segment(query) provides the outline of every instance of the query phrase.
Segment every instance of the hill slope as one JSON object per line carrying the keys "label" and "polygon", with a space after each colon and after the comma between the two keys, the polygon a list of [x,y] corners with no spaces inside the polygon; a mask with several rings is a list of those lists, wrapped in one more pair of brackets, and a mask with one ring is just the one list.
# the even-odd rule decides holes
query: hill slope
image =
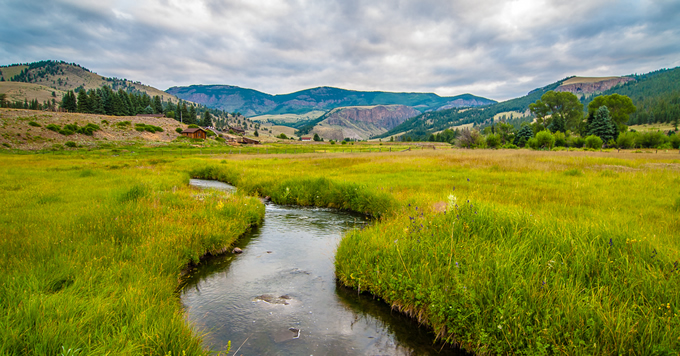
{"label": "hill slope", "polygon": [[376,135],[381,134],[397,126],[409,118],[417,115],[420,113],[411,107],[403,105],[377,105],[379,106],[345,107],[333,109],[328,112],[319,118],[299,129],[298,134],[316,134],[325,139],[341,140],[345,138],[364,140]]}
{"label": "hill slope", "polygon": [[386,105],[397,104],[410,106],[421,112],[452,107],[466,107],[487,105],[495,103],[495,101],[469,94],[465,94],[451,97],[441,97],[433,93],[412,93],[374,92],[356,91],[330,87],[321,87],[304,90],[288,94],[274,95],[263,93],[255,90],[225,85],[194,85],[187,87],[172,87],[166,91],[182,99],[192,101],[209,107],[227,111],[238,111],[247,116],[253,116],[267,114],[298,114],[316,110],[326,111],[337,107]]}
{"label": "hill slope", "polygon": [[[155,117],[142,117],[110,116],[104,115],[38,111],[32,110],[0,108],[0,149],[6,149],[10,148],[27,150],[48,149],[56,145],[62,145],[68,141],[72,141],[81,146],[87,147],[123,141],[169,142],[175,139],[180,135],[174,130],[178,128],[186,129],[187,125],[182,124],[171,118]],[[47,128],[50,123],[62,127],[68,124],[76,124],[81,127],[91,124],[98,125],[100,130],[94,131],[92,136],[76,133],[68,135],[61,134]],[[162,132],[137,131],[134,127],[136,123],[151,125],[163,128]]]}
{"label": "hill slope", "polygon": [[[11,91],[18,91],[29,86],[25,84],[34,84],[53,89],[58,92],[63,92],[80,88],[87,90],[99,88],[105,85],[109,86],[114,90],[122,89],[128,91],[146,92],[151,97],[158,95],[165,101],[178,102],[177,97],[155,88],[125,79],[111,78],[105,78],[77,64],[50,60],[24,64],[17,64],[0,67],[0,81],[3,85],[0,93],[7,93]],[[25,97],[29,100],[38,99],[38,97]],[[61,95],[57,95],[57,100],[61,100]]]}
{"label": "hill slope", "polygon": [[398,134],[405,133],[414,139],[426,140],[430,133],[441,131],[451,127],[471,124],[480,125],[493,122],[494,117],[507,114],[508,117],[513,113],[522,113],[528,110],[529,104],[533,103],[537,100],[546,92],[550,90],[555,90],[569,77],[562,80],[532,91],[525,96],[494,104],[481,108],[458,109],[458,108],[425,113],[407,120],[403,123],[383,134],[376,136],[376,138],[383,138]]}

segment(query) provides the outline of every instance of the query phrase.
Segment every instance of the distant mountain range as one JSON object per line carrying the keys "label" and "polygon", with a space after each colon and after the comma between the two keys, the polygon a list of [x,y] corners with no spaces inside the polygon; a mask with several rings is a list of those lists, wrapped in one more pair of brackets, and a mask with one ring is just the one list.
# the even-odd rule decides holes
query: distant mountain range
{"label": "distant mountain range", "polygon": [[255,90],[226,85],[194,85],[185,87],[172,87],[166,91],[182,99],[201,104],[207,107],[233,112],[239,112],[246,116],[250,116],[278,114],[300,114],[318,110],[325,111],[340,107],[386,105],[403,105],[411,107],[419,112],[424,112],[452,108],[485,106],[496,103],[496,101],[468,94],[459,95],[450,97],[441,97],[433,93],[402,93],[375,91],[358,91],[329,87],[319,87],[286,94],[272,95]]}
{"label": "distant mountain range", "polygon": [[603,77],[599,78],[577,77],[569,77],[530,92],[524,96],[480,108],[452,109],[424,113],[406,120],[401,124],[382,134],[375,136],[375,138],[384,138],[396,135],[406,135],[415,140],[427,139],[430,134],[447,129],[459,127],[466,125],[487,126],[500,119],[517,126],[532,119],[528,111],[529,104],[536,102],[546,92],[551,90],[575,93],[585,106],[597,95],[610,95],[615,93],[629,96],[638,109],[630,118],[629,124],[669,122],[680,115],[680,67],[671,69],[665,69],[641,75],[634,74],[621,77]]}

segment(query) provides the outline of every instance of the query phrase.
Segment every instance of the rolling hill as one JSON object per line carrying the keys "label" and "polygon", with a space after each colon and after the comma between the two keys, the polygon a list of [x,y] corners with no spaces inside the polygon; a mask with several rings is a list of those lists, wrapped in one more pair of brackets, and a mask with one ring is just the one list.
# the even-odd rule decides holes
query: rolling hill
{"label": "rolling hill", "polygon": [[539,99],[546,92],[550,90],[571,92],[579,96],[585,108],[595,96],[617,94],[629,96],[638,110],[630,116],[629,124],[669,123],[680,118],[680,67],[671,69],[666,69],[639,75],[635,74],[621,77],[569,77],[530,92],[524,96],[480,108],[452,109],[425,113],[407,120],[400,125],[376,137],[381,138],[404,134],[415,140],[426,140],[429,134],[465,125],[487,126],[505,116],[505,121],[517,126],[523,122],[531,121],[534,117],[527,115],[529,105]]}
{"label": "rolling hill", "polygon": [[454,107],[472,107],[492,104],[497,102],[492,100],[468,94],[449,97],[441,97],[433,93],[401,93],[376,91],[372,92],[349,90],[331,87],[319,87],[300,91],[288,94],[272,95],[249,89],[226,85],[194,85],[186,87],[172,87],[166,91],[182,99],[198,103],[208,107],[232,112],[237,111],[247,116],[286,114],[301,114],[316,110],[327,111],[339,107],[358,106],[390,105],[395,104],[409,106],[421,112],[444,109]]}
{"label": "rolling hill", "polygon": [[64,92],[81,88],[86,90],[100,88],[105,85],[110,86],[114,91],[120,89],[147,93],[151,97],[158,95],[165,101],[177,102],[178,98],[156,88],[125,79],[103,77],[77,64],[50,60],[24,64],[16,64],[0,67],[0,94],[6,94],[9,101],[18,101],[38,99],[42,103],[46,94],[55,91],[55,98],[60,101]]}

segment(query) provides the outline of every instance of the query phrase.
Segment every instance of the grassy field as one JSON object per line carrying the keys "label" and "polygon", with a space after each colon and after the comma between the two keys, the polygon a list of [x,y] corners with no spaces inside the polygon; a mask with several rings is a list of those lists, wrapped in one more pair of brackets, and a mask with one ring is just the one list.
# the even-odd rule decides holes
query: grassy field
{"label": "grassy field", "polygon": [[[210,152],[205,148],[146,148],[61,151],[57,154],[2,154],[0,198],[6,208],[0,223],[7,238],[0,241],[2,252],[0,292],[5,329],[0,332],[1,354],[57,354],[62,348],[81,348],[85,354],[124,353],[200,353],[200,341],[183,322],[175,290],[181,269],[204,252],[224,247],[262,216],[261,204],[245,195],[271,196],[276,203],[337,207],[371,214],[377,218],[374,226],[348,234],[340,244],[336,258],[336,275],[344,284],[375,295],[432,327],[441,338],[481,354],[676,354],[680,348],[679,294],[680,158],[677,151],[653,153],[572,151],[548,152],[521,150],[416,150],[400,152],[388,145],[316,145],[312,154],[308,145],[279,144],[233,152]],[[240,194],[230,197],[193,191],[186,186],[189,176],[217,179],[238,185]]]}
{"label": "grassy field", "polygon": [[179,163],[162,159],[96,158],[73,154],[65,156],[23,155],[3,155],[0,161],[0,202],[3,207],[0,222],[3,237],[0,241],[0,325],[0,355],[103,355],[107,354],[188,355],[203,354],[200,340],[185,322],[176,290],[179,284],[180,272],[206,252],[223,250],[264,216],[263,205],[255,198],[194,190],[188,187],[190,162]]}

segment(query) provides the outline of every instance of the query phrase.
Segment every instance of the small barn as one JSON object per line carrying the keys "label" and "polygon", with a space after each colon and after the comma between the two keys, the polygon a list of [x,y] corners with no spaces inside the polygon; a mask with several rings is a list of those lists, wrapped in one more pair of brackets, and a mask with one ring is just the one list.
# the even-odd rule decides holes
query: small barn
{"label": "small barn", "polygon": [[242,137],[241,139],[241,143],[246,144],[260,144],[260,142],[256,140],[245,137]]}
{"label": "small barn", "polygon": [[302,136],[301,139],[301,141],[312,141],[312,137],[308,136]]}
{"label": "small barn", "polygon": [[198,139],[206,139],[207,135],[206,131],[201,128],[190,128],[183,130],[181,133],[181,135],[191,138]]}
{"label": "small barn", "polygon": [[241,134],[241,135],[245,134],[245,130],[243,129],[242,128],[229,126],[229,130],[235,133],[236,134]]}

